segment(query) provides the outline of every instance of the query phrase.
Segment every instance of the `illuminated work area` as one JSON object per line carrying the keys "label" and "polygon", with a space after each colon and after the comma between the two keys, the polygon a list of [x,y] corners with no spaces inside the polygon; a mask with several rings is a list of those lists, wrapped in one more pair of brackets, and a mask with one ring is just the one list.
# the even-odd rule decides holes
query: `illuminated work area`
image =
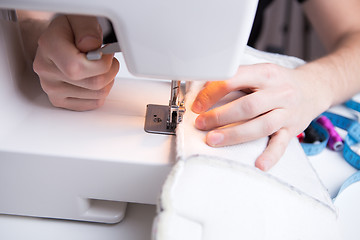
{"label": "illuminated work area", "polygon": [[359,148],[360,134],[358,93],[360,89],[356,76],[359,70],[353,64],[360,55],[360,48],[355,44],[360,35],[359,3],[329,3],[324,0],[197,1],[189,0],[182,1],[106,0],[101,1],[41,0],[1,0],[0,5],[0,98],[3,102],[0,126],[0,239],[143,239],[164,240],[187,239],[191,240],[240,239],[358,239],[352,223],[360,210],[356,203],[360,197],[359,173],[360,165]]}

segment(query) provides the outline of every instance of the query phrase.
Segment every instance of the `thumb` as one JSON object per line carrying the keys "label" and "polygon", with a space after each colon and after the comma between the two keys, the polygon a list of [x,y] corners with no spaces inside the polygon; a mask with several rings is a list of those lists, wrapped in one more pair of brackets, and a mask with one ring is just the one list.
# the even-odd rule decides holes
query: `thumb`
{"label": "thumb", "polygon": [[94,50],[102,46],[102,30],[100,25],[98,22],[96,17],[88,16],[71,15],[67,15],[68,20],[72,29],[74,35],[74,39],[76,47],[82,52],[86,52]]}

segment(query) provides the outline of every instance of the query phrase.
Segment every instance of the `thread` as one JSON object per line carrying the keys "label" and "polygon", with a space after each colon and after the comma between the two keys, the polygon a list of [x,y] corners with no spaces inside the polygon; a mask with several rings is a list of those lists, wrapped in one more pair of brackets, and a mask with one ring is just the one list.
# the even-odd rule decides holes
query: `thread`
{"label": "thread", "polygon": [[297,136],[299,142],[303,142],[305,137],[305,133],[303,132],[298,135]]}
{"label": "thread", "polygon": [[335,129],[335,128],[331,121],[325,116],[321,116],[315,121],[318,123],[322,126],[328,131],[329,135],[329,139],[327,145],[330,149],[336,151],[340,151],[342,150],[344,146],[343,141],[341,137],[337,132]]}
{"label": "thread", "polygon": [[304,143],[308,143],[317,144],[323,142],[321,141],[325,141],[325,138],[317,132],[315,128],[314,128],[311,123],[304,131],[305,136],[303,140]]}

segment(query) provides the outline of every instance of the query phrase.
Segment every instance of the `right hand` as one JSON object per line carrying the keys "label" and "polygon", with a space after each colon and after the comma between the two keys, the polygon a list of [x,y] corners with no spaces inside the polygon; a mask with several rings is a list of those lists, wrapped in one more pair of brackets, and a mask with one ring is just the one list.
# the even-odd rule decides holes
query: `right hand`
{"label": "right hand", "polygon": [[33,69],[39,75],[41,86],[47,95],[51,103],[56,107],[64,108],[77,111],[83,111],[95,109],[102,106],[113,85],[115,77],[119,69],[119,63],[113,55],[104,55],[100,60],[92,61],[87,60],[85,53],[101,47],[102,43],[102,31],[96,17],[68,15],[63,15],[54,19],[46,30],[39,39],[37,53],[33,65]]}
{"label": "right hand", "polygon": [[[268,170],[276,164],[285,152],[286,148],[290,141],[307,127],[311,121],[324,111],[329,108],[333,93],[323,82],[321,72],[315,73],[304,65],[296,69],[289,69],[273,64],[256,64],[245,66],[240,66],[235,76],[230,79],[223,81],[207,83],[197,96],[192,106],[192,111],[199,115],[195,121],[195,127],[201,130],[209,131],[206,136],[205,140],[208,145],[214,147],[222,147],[247,142],[270,135],[270,139],[266,148],[260,156],[256,159],[255,166],[264,171]],[[212,108],[218,101],[231,92],[245,89],[248,94],[216,108]]]}

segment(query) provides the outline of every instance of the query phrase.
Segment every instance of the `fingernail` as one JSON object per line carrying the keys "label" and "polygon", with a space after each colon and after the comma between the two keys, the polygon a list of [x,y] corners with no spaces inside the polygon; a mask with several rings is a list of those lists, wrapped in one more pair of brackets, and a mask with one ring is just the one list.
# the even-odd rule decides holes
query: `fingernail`
{"label": "fingernail", "polygon": [[198,113],[202,112],[202,110],[203,106],[202,106],[201,102],[195,100],[192,106],[192,111],[196,113]]}
{"label": "fingernail", "polygon": [[209,132],[207,136],[207,143],[211,146],[216,146],[222,143],[224,139],[224,134],[220,132],[214,131],[210,132]]}
{"label": "fingernail", "polygon": [[195,123],[195,127],[201,130],[205,130],[206,128],[205,118],[201,115],[200,115],[196,118]]}

